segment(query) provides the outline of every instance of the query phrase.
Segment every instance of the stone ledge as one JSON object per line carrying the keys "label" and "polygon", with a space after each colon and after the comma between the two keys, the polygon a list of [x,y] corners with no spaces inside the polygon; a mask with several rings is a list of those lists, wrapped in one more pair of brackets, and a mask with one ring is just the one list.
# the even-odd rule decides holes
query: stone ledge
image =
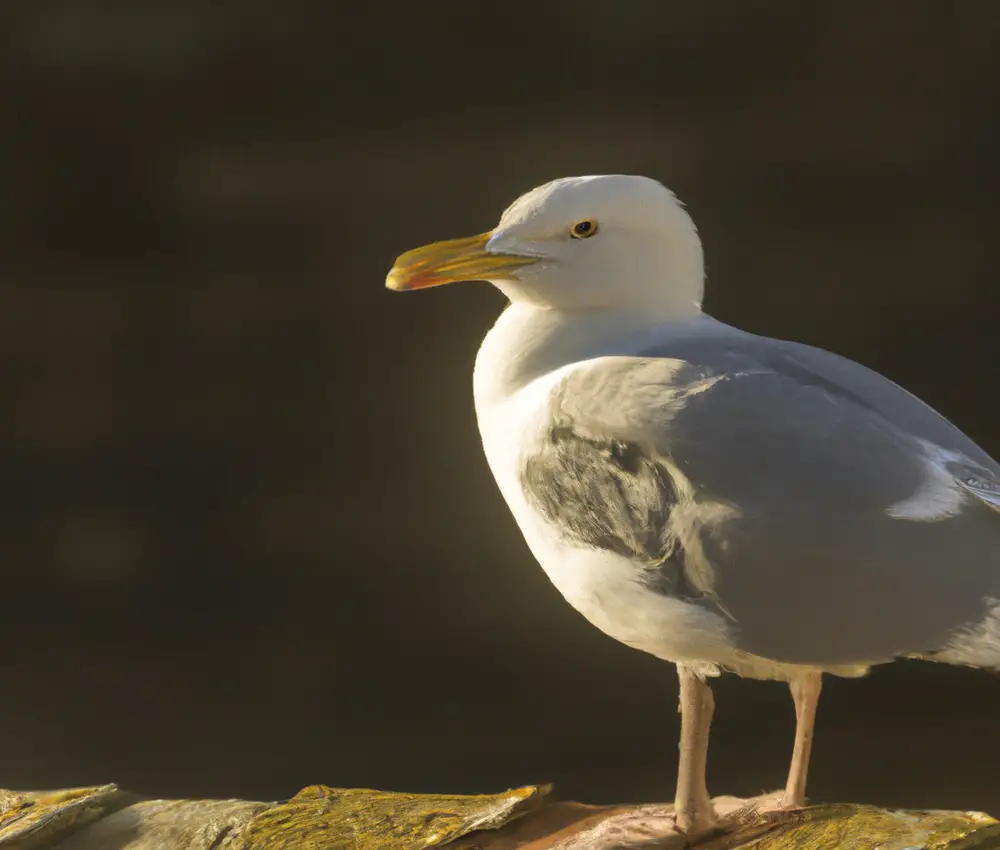
{"label": "stone ledge", "polygon": [[716,798],[717,809],[727,814],[726,828],[694,841],[673,832],[671,806],[657,804],[602,806],[547,801],[548,787],[531,786],[493,795],[429,795],[309,786],[287,801],[271,803],[239,800],[148,800],[110,785],[39,792],[0,791],[0,850],[268,850],[409,850],[447,846],[460,850],[677,850],[688,847],[710,850],[816,850],[842,847],[854,850],[983,850],[1000,847],[1000,821],[979,812],[891,810],[856,804],[821,804],[785,814],[745,805],[734,798]]}

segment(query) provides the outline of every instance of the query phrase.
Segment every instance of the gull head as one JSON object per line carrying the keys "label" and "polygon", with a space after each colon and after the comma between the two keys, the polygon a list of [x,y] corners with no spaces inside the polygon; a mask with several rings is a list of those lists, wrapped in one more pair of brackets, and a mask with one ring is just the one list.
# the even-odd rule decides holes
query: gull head
{"label": "gull head", "polygon": [[466,280],[489,280],[512,301],[565,310],[613,309],[650,311],[678,317],[700,312],[704,275],[701,243],[694,224],[673,193],[655,180],[627,174],[561,178],[529,191],[509,206],[494,229],[471,237],[435,243],[406,252],[398,258],[385,283],[389,289],[400,291],[420,289]]}

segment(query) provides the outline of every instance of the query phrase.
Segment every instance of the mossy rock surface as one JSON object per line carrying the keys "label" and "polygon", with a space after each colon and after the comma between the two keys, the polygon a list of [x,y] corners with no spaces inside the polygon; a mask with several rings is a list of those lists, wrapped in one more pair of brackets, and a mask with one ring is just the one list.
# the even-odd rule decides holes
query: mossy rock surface
{"label": "mossy rock surface", "polygon": [[827,804],[789,813],[734,809],[726,829],[695,841],[672,833],[669,805],[598,806],[546,801],[548,788],[531,786],[492,795],[430,795],[310,786],[287,801],[269,803],[238,800],[147,800],[108,785],[40,792],[0,791],[0,850],[412,850],[448,846],[457,850],[611,850],[615,848],[704,848],[708,850],[814,850],[840,848],[864,850],[1000,850],[1000,823],[986,814],[971,812],[887,810],[865,805]]}
{"label": "mossy rock surface", "polygon": [[493,795],[425,795],[310,786],[286,802],[269,803],[237,800],[144,800],[110,785],[48,792],[0,792],[0,850],[155,850],[293,850],[429,848],[446,845],[470,833],[499,828],[541,801],[547,789],[534,786]]}

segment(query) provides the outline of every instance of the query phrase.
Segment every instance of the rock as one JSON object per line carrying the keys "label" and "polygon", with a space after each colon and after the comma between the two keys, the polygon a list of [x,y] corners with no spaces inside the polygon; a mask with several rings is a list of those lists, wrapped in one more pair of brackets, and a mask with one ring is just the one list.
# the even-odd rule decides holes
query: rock
{"label": "rock", "polygon": [[676,850],[689,847],[710,850],[812,850],[844,847],[853,850],[983,850],[1000,847],[1000,821],[979,812],[892,810],[857,804],[821,804],[788,813],[774,810],[771,796],[749,801],[723,796],[714,801],[724,820],[717,832],[694,838],[675,832],[671,806],[658,804],[602,806],[547,801],[548,786],[530,786],[491,795],[434,795],[309,786],[287,801],[270,803],[238,800],[146,800],[111,785],[43,792],[0,791],[0,850],[330,850],[410,850],[447,846],[460,850]]}

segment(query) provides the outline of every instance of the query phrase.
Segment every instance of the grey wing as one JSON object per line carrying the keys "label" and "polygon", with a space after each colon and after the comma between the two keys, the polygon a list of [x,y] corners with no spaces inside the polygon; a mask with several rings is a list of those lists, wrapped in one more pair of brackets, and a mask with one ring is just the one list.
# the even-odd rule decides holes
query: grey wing
{"label": "grey wing", "polygon": [[637,564],[637,578],[656,590],[714,604],[730,618],[733,642],[742,651],[789,663],[836,664],[872,663],[903,655],[934,653],[960,629],[981,622],[992,599],[1000,598],[1000,468],[968,438],[920,401],[874,372],[825,352],[735,332],[731,336],[682,339],[658,349],[659,356],[601,358],[571,373],[552,397],[552,428],[544,445],[527,459],[521,482],[538,508],[578,542],[626,555]]}

